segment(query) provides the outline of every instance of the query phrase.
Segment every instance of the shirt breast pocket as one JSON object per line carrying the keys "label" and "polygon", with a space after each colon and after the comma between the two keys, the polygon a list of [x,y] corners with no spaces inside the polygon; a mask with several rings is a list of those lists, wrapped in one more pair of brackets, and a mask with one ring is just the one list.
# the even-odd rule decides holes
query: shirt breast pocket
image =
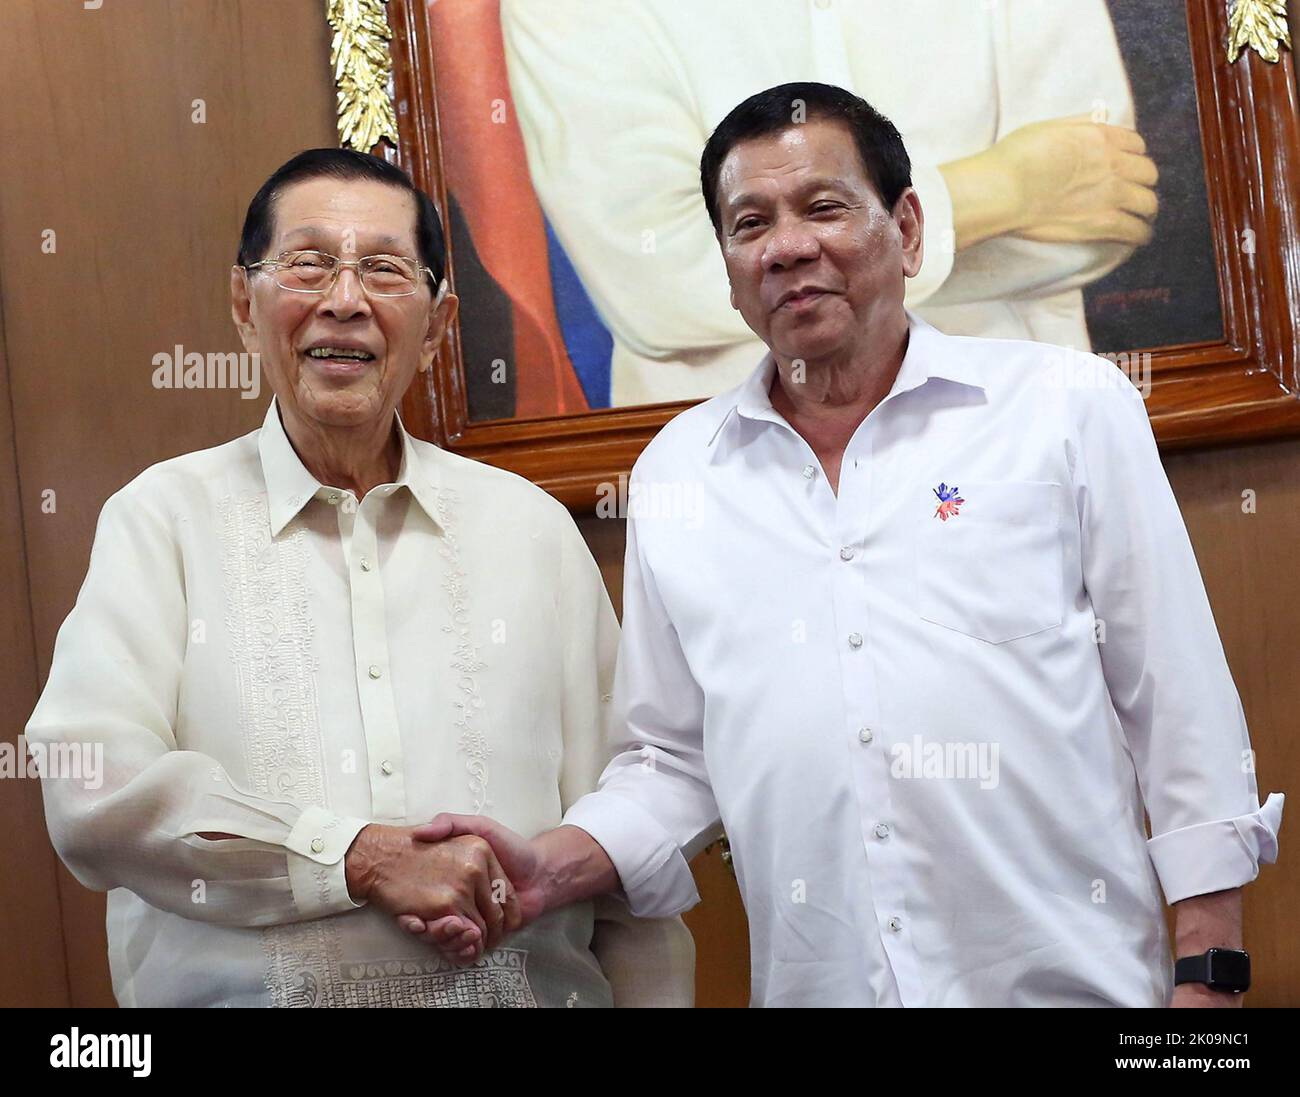
{"label": "shirt breast pocket", "polygon": [[1060,626],[1063,612],[1063,554],[1060,527],[1062,486],[1053,482],[1009,481],[961,481],[956,510],[949,504],[947,518],[941,518],[933,508],[920,520],[917,541],[917,610],[923,620],[996,645]]}

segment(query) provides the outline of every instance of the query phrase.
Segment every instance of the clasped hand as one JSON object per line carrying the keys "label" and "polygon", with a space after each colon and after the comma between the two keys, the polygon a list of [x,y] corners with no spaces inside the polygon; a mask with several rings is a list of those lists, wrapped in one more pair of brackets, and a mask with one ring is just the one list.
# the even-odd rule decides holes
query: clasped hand
{"label": "clasped hand", "polygon": [[461,964],[472,963],[506,936],[537,918],[544,906],[537,882],[537,859],[526,839],[485,817],[441,814],[429,823],[414,828],[371,824],[361,830],[347,855],[345,866],[349,892],[355,900],[366,901],[397,917],[402,928],[424,939],[446,958]]}

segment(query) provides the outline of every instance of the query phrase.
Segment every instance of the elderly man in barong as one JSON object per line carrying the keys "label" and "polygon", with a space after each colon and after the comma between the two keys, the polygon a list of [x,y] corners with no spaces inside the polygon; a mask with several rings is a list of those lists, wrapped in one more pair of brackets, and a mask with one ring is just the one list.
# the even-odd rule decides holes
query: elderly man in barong
{"label": "elderly man in barong", "polygon": [[[83,885],[108,891],[108,943],[115,994],[122,1005],[517,1006],[690,1005],[694,946],[679,919],[639,920],[614,898],[573,906],[530,920],[486,841],[470,836],[414,842],[411,828],[440,812],[488,812],[526,835],[557,826],[569,805],[594,788],[602,767],[618,628],[597,568],[566,509],[518,476],[450,454],[405,432],[395,408],[417,371],[428,371],[458,307],[447,287],[444,238],[435,206],[399,168],[358,152],[319,148],[292,158],[269,178],[251,202],[231,283],[233,317],[247,351],[258,354],[275,396],[259,431],[149,468],[104,504],[83,589],[58,638],[49,682],[25,732],[31,743],[103,744],[105,781],[96,790],[51,775],[43,783],[49,830],[57,852]],[[395,924],[403,912],[457,924],[454,963]]]}

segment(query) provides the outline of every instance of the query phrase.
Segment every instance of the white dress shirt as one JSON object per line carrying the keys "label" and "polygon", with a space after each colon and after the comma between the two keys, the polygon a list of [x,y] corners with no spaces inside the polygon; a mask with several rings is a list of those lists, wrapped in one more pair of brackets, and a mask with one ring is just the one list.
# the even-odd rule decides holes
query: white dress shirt
{"label": "white dress shirt", "polygon": [[[619,901],[580,904],[544,917],[468,968],[454,967],[376,907],[358,907],[347,893],[343,855],[366,822],[412,826],[442,811],[489,814],[528,836],[558,824],[565,807],[592,788],[605,761],[617,626],[598,570],[567,511],[542,491],[512,474],[450,454],[403,432],[399,478],[356,497],[317,482],[295,455],[273,402],[261,429],[225,445],[155,465],[108,500],[102,512],[85,584],[58,637],[49,681],[25,734],[34,743],[103,744],[104,784],[50,777],[43,781],[53,845],[82,884],[109,892],[108,937],[114,990],[121,1005],[527,1005],[690,1004],[694,949],[681,922],[633,920]],[[205,840],[208,831],[240,835],[238,840]]]}
{"label": "white dress shirt", "polygon": [[612,402],[615,406],[710,397],[741,382],[766,350],[729,304],[726,273],[700,192],[699,159],[709,134],[734,107],[755,92],[790,81],[810,80],[841,86],[864,98],[896,123],[908,150],[925,219],[925,267],[908,285],[908,305],[945,332],[1001,338],[1026,338],[1089,349],[1081,288],[1120,264],[1133,249],[1119,244],[1045,244],[1012,237],[995,238],[955,253],[952,202],[939,166],[985,151],[1013,131],[1031,122],[1081,115],[1132,128],[1133,98],[1104,0],[909,0],[902,10],[896,0],[601,0],[502,0],[501,13],[510,86],[538,199],[613,338]]}
{"label": "white dress shirt", "polygon": [[1141,397],[1114,365],[1088,355],[1028,342],[949,337],[912,317],[908,348],[893,387],[848,441],[836,496],[809,446],[770,405],[771,357],[741,387],[678,415],[645,450],[631,476],[623,628],[615,696],[622,751],[564,821],[587,829],[613,858],[634,913],[663,916],[689,908],[698,897],[685,861],[724,824],[750,924],[754,1003],[768,1005],[1163,1005],[1172,987],[1162,902],[1246,884],[1275,855],[1283,796],[1259,805],[1245,723],[1181,516],[1162,469]]}

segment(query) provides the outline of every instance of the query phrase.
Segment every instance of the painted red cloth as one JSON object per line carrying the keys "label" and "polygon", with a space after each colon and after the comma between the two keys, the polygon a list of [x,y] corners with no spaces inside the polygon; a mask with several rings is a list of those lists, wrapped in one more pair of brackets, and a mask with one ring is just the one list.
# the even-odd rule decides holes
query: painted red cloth
{"label": "painted red cloth", "polygon": [[525,148],[509,90],[498,0],[430,0],[428,7],[433,43],[435,84],[447,187],[462,209],[481,263],[510,299],[513,308],[516,373],[516,417],[548,416],[588,410],[588,404],[564,344],[555,309],[543,216],[529,176]]}

